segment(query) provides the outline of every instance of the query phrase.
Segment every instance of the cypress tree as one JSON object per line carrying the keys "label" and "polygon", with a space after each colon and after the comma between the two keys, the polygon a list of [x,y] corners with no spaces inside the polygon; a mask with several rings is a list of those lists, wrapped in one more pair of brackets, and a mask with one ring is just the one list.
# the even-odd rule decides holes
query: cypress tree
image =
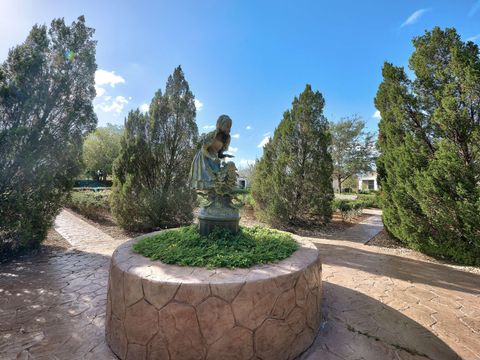
{"label": "cypress tree", "polygon": [[95,57],[96,42],[92,39],[94,30],[86,26],[84,17],[80,17],[68,27],[62,19],[53,20],[50,27],[34,25],[24,43],[11,49],[5,62],[0,65],[0,257],[36,247],[40,245],[73,184],[73,179],[80,171],[83,137],[95,128],[97,121],[92,102],[95,96],[94,77],[96,68]]}
{"label": "cypress tree", "polygon": [[385,226],[390,233],[411,247],[436,256],[448,258],[468,264],[480,264],[480,60],[478,46],[471,42],[462,42],[454,28],[442,30],[438,27],[413,40],[415,50],[410,59],[410,67],[416,77],[412,80],[408,78],[403,68],[385,62],[383,69],[383,79],[374,102],[381,114],[379,141],[380,156],[377,162],[380,182],[382,187],[383,217]]}
{"label": "cypress tree", "polygon": [[159,89],[152,100],[148,113],[141,113],[138,109],[129,113],[125,123],[124,135],[121,144],[121,152],[114,164],[114,178],[111,202],[113,214],[122,227],[132,230],[145,230],[178,225],[192,221],[196,195],[188,187],[188,175],[198,136],[198,129],[195,121],[196,113],[194,97],[179,65],[168,79],[164,93]]}
{"label": "cypress tree", "polygon": [[331,137],[328,127],[328,122],[323,113],[325,101],[321,93],[313,90],[309,84],[305,89],[299,96],[294,98],[291,109],[286,111],[270,142],[265,146],[262,158],[257,162],[252,187],[252,193],[256,203],[256,211],[259,217],[277,226],[283,226],[312,220],[327,222],[332,218],[331,202],[333,198],[332,177],[333,168],[331,155],[328,150],[331,143]]}

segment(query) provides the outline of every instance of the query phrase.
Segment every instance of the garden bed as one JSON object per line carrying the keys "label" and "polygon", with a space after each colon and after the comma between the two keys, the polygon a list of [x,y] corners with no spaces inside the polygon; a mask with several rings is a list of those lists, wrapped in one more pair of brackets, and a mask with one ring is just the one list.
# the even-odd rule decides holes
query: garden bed
{"label": "garden bed", "polygon": [[251,228],[242,227],[239,232],[235,234],[227,230],[215,229],[209,236],[200,236],[197,225],[192,225],[175,229],[164,231],[154,236],[143,238],[134,245],[134,251],[153,260],[159,260],[167,264],[173,264],[185,266],[196,266],[212,268],[222,267],[233,268],[238,267],[242,268],[260,264],[273,263],[288,257],[297,249],[297,244],[289,234],[259,226]]}
{"label": "garden bed", "polygon": [[321,318],[321,264],[318,250],[315,245],[303,238],[295,237],[299,248],[291,256],[274,264],[253,266],[247,269],[212,269],[172,265],[152,260],[133,252],[132,247],[143,239],[162,234],[158,232],[145,235],[122,244],[113,254],[110,268],[107,303],[106,326],[107,343],[120,359],[220,359],[233,358],[241,360],[250,360],[256,358],[286,360],[295,359],[312,344],[318,331]]}

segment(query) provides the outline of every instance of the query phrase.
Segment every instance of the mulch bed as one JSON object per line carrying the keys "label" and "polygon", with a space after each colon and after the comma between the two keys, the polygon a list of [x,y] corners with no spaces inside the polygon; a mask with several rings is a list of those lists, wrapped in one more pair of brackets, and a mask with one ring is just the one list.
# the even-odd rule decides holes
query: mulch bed
{"label": "mulch bed", "polygon": [[366,245],[382,247],[396,249],[405,248],[405,246],[399,241],[391,236],[384,230],[381,231],[381,232],[367,242]]}

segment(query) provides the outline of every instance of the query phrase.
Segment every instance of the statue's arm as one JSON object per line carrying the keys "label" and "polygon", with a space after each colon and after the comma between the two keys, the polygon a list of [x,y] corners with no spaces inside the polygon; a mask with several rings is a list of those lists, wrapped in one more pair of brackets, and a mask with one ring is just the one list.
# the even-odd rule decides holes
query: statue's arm
{"label": "statue's arm", "polygon": [[230,144],[231,139],[230,135],[228,135],[224,144],[222,148],[219,152],[219,158],[231,158],[235,157],[233,155],[225,154],[223,153],[229,150],[228,149]]}

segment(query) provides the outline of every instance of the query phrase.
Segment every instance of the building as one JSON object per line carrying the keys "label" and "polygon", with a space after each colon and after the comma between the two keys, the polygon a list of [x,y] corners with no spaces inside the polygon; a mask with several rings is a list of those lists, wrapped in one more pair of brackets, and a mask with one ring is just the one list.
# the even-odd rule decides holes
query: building
{"label": "building", "polygon": [[363,174],[358,176],[358,189],[364,191],[373,191],[371,190],[377,191],[378,189],[377,174],[376,172],[368,172],[370,173]]}
{"label": "building", "polygon": [[242,177],[238,177],[237,180],[237,184],[238,188],[242,189],[246,189],[250,187],[250,185],[247,178]]}

